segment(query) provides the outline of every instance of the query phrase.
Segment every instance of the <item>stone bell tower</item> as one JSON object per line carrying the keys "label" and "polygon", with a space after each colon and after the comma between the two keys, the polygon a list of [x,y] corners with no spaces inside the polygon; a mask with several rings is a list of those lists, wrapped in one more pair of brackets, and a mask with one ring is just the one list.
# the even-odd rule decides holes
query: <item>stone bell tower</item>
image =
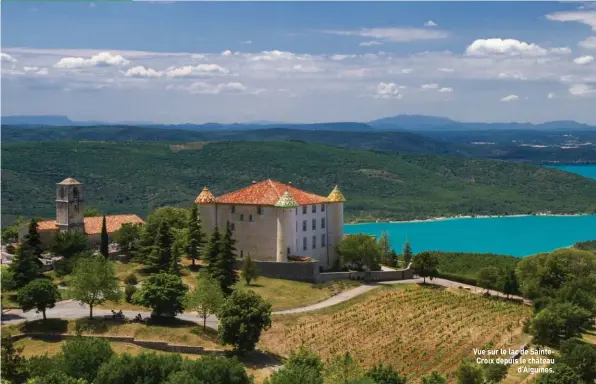
{"label": "stone bell tower", "polygon": [[72,178],[67,178],[56,185],[56,225],[59,231],[75,230],[84,232],[84,191],[83,184]]}

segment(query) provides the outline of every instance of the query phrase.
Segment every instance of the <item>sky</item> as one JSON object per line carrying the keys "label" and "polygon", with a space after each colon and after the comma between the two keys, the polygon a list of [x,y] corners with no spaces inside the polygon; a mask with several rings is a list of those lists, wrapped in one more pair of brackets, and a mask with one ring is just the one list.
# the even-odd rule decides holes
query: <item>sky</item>
{"label": "sky", "polygon": [[366,121],[399,114],[426,114],[473,122],[536,122],[570,119],[596,125],[596,3],[568,2],[301,2],[87,2],[1,2],[1,115],[63,115],[78,121],[182,123],[274,121],[289,122]]}

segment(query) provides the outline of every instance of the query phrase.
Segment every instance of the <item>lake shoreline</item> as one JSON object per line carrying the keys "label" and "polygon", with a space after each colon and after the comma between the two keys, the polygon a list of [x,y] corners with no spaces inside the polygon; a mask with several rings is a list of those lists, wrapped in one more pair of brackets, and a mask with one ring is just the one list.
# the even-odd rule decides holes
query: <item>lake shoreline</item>
{"label": "lake shoreline", "polygon": [[389,221],[381,220],[365,222],[352,222],[344,223],[344,225],[352,225],[384,223],[392,224],[409,223],[419,223],[443,221],[465,219],[480,219],[503,218],[528,217],[544,216],[549,217],[565,217],[588,216],[594,214],[588,213],[564,214],[554,214],[546,212],[542,212],[534,214],[526,214],[504,215],[462,215],[443,217],[435,217],[424,219],[419,219],[395,221]]}

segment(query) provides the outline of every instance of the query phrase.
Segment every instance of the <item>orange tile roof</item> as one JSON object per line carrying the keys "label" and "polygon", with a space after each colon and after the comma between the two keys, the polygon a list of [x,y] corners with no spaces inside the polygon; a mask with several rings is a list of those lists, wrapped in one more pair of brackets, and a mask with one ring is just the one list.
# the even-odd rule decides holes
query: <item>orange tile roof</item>
{"label": "orange tile roof", "polygon": [[270,179],[268,179],[244,188],[221,196],[216,198],[216,203],[231,204],[264,205],[275,205],[287,189],[289,193],[299,205],[308,205],[328,202],[327,198],[308,192],[298,189],[291,185],[284,184]]}
{"label": "orange tile roof", "polygon": [[[145,223],[142,219],[136,215],[133,214],[129,215],[114,215],[106,216],[106,228],[108,233],[112,233],[118,230],[123,224],[130,223]],[[85,231],[88,234],[97,234],[101,233],[101,230],[103,218],[102,216],[84,218]],[[51,220],[49,221],[43,221],[38,223],[38,230],[56,230],[56,220]]]}

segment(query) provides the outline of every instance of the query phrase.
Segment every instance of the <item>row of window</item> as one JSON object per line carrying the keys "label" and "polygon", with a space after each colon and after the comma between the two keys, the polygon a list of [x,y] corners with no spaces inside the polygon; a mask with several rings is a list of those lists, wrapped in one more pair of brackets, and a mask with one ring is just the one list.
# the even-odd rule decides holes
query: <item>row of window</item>
{"label": "row of window", "polygon": [[[311,211],[312,213],[316,213],[317,211],[317,205],[312,205],[311,207]],[[307,214],[307,207],[309,206],[302,206],[302,214]],[[321,204],[320,212],[325,212],[325,204]],[[298,214],[298,208],[296,208],[295,213]]]}
{"label": "row of window", "polygon": [[[304,220],[302,222],[302,230],[303,232],[307,231],[307,222],[308,221]],[[316,219],[312,219],[312,230],[316,230],[317,228],[317,221]],[[326,225],[325,218],[321,218],[321,229],[325,229]],[[298,232],[299,225],[298,227],[298,220],[296,223],[296,232]]]}
{"label": "row of window", "polygon": [[[308,248],[308,239],[307,237],[303,237],[303,246],[302,248],[305,252]],[[312,241],[311,245],[312,249],[316,249],[317,241],[317,236],[312,236]],[[320,239],[321,239],[321,247],[325,247],[326,245],[326,236],[323,234]],[[297,243],[297,246],[298,248],[298,244]],[[297,242],[298,243],[298,239]]]}
{"label": "row of window", "polygon": [[[257,206],[257,214],[259,215],[263,215],[264,213],[264,208],[260,206]],[[233,204],[230,208],[230,213],[235,213],[235,207]],[[243,217],[243,215],[240,216]],[[251,216],[252,218],[252,215]]]}

